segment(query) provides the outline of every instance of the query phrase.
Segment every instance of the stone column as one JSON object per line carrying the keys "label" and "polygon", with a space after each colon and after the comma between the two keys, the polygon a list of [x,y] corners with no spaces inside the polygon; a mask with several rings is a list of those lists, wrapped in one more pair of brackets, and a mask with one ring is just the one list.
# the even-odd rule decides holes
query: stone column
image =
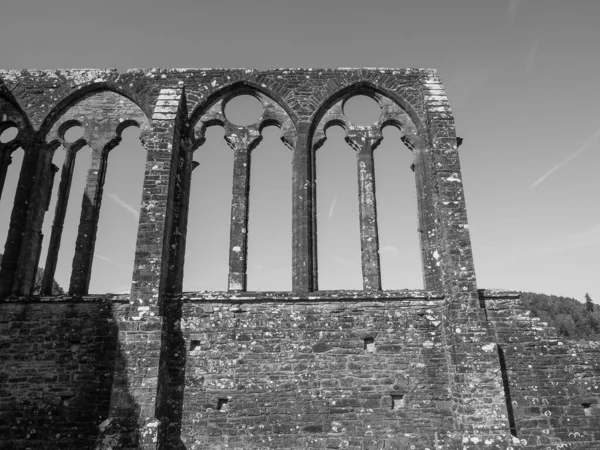
{"label": "stone column", "polygon": [[183,288],[183,280],[186,250],[190,194],[192,177],[192,172],[199,166],[198,162],[192,160],[193,154],[186,148],[180,152],[178,175],[175,192],[173,225],[174,229],[171,240],[171,247],[174,251],[170,253],[169,276],[167,292],[181,292]]}
{"label": "stone column", "polygon": [[47,193],[51,186],[53,178],[52,165],[47,156],[46,145],[36,132],[24,133],[19,139],[20,144],[24,151],[24,155],[14,202],[14,206],[11,215],[10,226],[0,270],[0,297],[11,295],[30,295],[34,286],[41,241],[41,229],[44,215],[47,204]]}
{"label": "stone column", "polygon": [[251,127],[227,127],[225,138],[229,145],[234,151],[234,161],[230,231],[229,278],[228,287],[229,291],[246,291],[247,281],[247,249],[250,177],[251,151],[257,146],[261,139],[259,128]]}
{"label": "stone column", "polygon": [[186,120],[183,102],[182,89],[163,88],[160,92],[155,107],[150,131],[142,131],[141,139],[147,151],[146,168],[136,247],[134,269],[131,293],[132,301],[142,314],[150,308],[158,307],[159,300],[165,289],[168,275],[168,266],[174,202],[174,194],[177,172],[182,123]]}
{"label": "stone column", "polygon": [[484,311],[480,306],[467,219],[465,197],[453,116],[444,90],[438,77],[432,73],[424,80],[424,96],[428,126],[428,137],[427,158],[423,160],[425,176],[430,187],[425,187],[427,195],[433,195],[431,216],[426,219],[434,222],[438,248],[433,250],[431,255],[439,266],[440,286],[445,295],[447,307],[444,318],[444,337],[449,365],[449,384],[453,400],[452,408],[455,427],[462,435],[462,442],[480,442],[500,440],[509,435],[510,428],[501,373],[501,367],[497,345]]}
{"label": "stone column", "polygon": [[74,144],[68,148],[63,165],[57,200],[46,260],[44,268],[44,275],[41,288],[41,294],[46,295],[50,295],[52,291],[60,246],[70,191],[76,154],[78,149],[76,145],[81,148],[80,144]]}
{"label": "stone column", "polygon": [[167,366],[169,343],[169,330],[164,317],[165,311],[161,302],[168,282],[168,264],[170,259],[175,191],[180,144],[187,117],[182,89],[162,88],[156,102],[149,131],[143,131],[141,138],[147,154],[142,203],[139,222],[130,305],[126,315],[117,317],[119,351],[116,360],[110,406],[109,417],[101,427],[102,432],[98,440],[97,449],[116,448],[134,448],[146,450],[155,450],[161,447],[165,431],[166,404],[169,393]]}
{"label": "stone column", "polygon": [[314,190],[312,172],[313,163],[312,158],[312,153],[309,148],[309,132],[310,122],[299,122],[297,126],[298,136],[293,152],[292,169],[293,174],[292,189],[292,271],[292,291],[296,293],[307,293],[314,290],[312,232],[313,232],[312,221],[313,195]]}
{"label": "stone column", "polygon": [[101,141],[88,143],[92,149],[92,158],[91,165],[88,171],[82,202],[82,206],[75,251],[72,268],[69,291],[70,294],[79,294],[84,295],[88,294],[99,217],[109,149],[106,142]]}
{"label": "stone column", "polygon": [[380,131],[370,127],[358,127],[347,132],[346,140],[357,152],[359,199],[360,230],[361,240],[361,254],[363,281],[363,290],[381,290],[381,279],[377,222],[374,163],[373,152],[382,140],[382,136]]}

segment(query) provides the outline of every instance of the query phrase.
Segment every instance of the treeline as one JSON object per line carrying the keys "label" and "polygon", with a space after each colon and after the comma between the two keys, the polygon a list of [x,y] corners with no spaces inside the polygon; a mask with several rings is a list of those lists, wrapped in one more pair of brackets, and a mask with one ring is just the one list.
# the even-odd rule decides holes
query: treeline
{"label": "treeline", "polygon": [[570,339],[577,340],[589,340],[600,341],[600,305],[595,305],[587,293],[585,296],[585,303],[579,301],[573,298],[527,292],[521,292],[521,297],[525,308],[532,314],[556,329],[559,336]]}

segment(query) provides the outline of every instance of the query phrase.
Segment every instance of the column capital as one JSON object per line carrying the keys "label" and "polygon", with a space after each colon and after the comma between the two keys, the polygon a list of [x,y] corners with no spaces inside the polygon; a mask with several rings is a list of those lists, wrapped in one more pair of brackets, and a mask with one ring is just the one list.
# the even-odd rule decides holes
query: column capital
{"label": "column capital", "polygon": [[368,127],[353,127],[347,131],[345,139],[348,144],[355,150],[358,152],[366,152],[375,150],[381,142],[383,138],[381,130],[375,127],[370,126]]}
{"label": "column capital", "polygon": [[225,139],[230,148],[235,151],[240,150],[245,150],[252,151],[259,144],[262,139],[259,129],[255,126],[237,126],[228,124],[225,129]]}

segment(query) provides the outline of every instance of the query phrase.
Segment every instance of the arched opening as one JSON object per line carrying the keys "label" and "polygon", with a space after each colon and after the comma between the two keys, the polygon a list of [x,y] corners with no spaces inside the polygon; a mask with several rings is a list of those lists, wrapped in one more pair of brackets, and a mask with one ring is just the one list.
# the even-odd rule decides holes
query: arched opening
{"label": "arched opening", "polygon": [[136,241],[145,169],[146,151],[139,139],[140,131],[139,127],[132,125],[122,131],[120,144],[109,152],[103,190],[102,203],[99,219],[89,290],[90,293],[129,293],[134,262]]}
{"label": "arched opening", "polygon": [[[43,293],[50,293],[50,280],[53,273],[58,284],[73,294],[128,292],[130,287],[141,194],[145,164],[145,150],[141,150],[138,127],[147,128],[147,121],[142,109],[121,94],[108,90],[79,92],[70,97],[72,103],[65,101],[49,115],[43,128],[48,130],[46,137],[49,146],[61,142],[67,148],[63,163],[54,178],[53,199],[44,222],[44,240],[42,254],[45,259]],[[53,165],[58,166],[55,153]]]}
{"label": "arched opening", "polygon": [[363,290],[362,279],[358,195],[356,152],[344,141],[345,131],[340,127],[334,126],[327,129],[327,139],[322,147],[316,151],[316,167],[317,231],[318,278],[319,290],[347,289],[352,290]]}
{"label": "arched opening", "polygon": [[411,168],[413,161],[412,153],[401,140],[401,133],[395,126],[388,126],[383,129],[384,138],[374,153],[378,232],[379,236],[379,248],[382,286],[383,290],[404,289],[423,289],[418,229],[415,176]]}
{"label": "arched opening", "polygon": [[381,107],[374,99],[366,95],[354,95],[346,100],[343,105],[344,114],[353,124],[361,126],[368,126],[373,124],[379,120],[381,113]]}
{"label": "arched opening", "polygon": [[4,128],[0,126],[0,144],[7,144],[15,140],[18,134],[18,130],[17,126],[9,125]]}
{"label": "arched opening", "polygon": [[258,122],[263,112],[263,106],[257,98],[251,95],[239,95],[230,99],[225,105],[225,115],[231,123],[240,126],[246,126]]}
{"label": "arched opening", "polygon": [[[75,254],[75,247],[81,214],[81,207],[85,189],[88,170],[91,164],[91,158],[92,151],[90,147],[86,145],[81,148],[76,152],[74,162],[71,181],[65,215],[57,261],[56,270],[54,278],[59,285],[67,291],[69,288],[73,258]],[[64,165],[55,176],[55,181],[62,177]],[[59,196],[60,194],[58,189],[53,190],[53,196]],[[45,222],[50,221],[50,217],[47,213]]]}
{"label": "arched opening", "polygon": [[205,132],[206,141],[194,153],[194,161],[198,164],[192,173],[189,206],[183,286],[184,291],[202,291],[207,290],[226,291],[228,287],[229,259],[229,241],[232,187],[233,179],[233,152],[223,138],[223,127],[210,127]]}
{"label": "arched opening", "polygon": [[[216,94],[211,100],[212,106],[203,112],[191,113],[199,119],[194,128],[196,136],[203,141],[194,156],[187,222],[183,288],[188,291],[209,290],[219,291],[274,290],[291,290],[291,156],[291,152],[281,144],[282,131],[270,126],[281,127],[287,140],[295,134],[284,109],[270,97],[258,89],[250,94],[246,85],[237,92],[227,91],[221,99]],[[215,125],[222,126],[224,130],[215,131]]]}
{"label": "arched opening", "polygon": [[68,291],[68,284],[52,283],[52,287],[50,292],[41,292],[46,267],[46,263],[52,235],[53,224],[56,217],[56,210],[60,194],[59,189],[60,183],[65,169],[66,151],[62,145],[54,150],[52,158],[52,164],[59,170],[55,173],[50,202],[42,226],[42,230],[43,238],[39,261],[40,268],[36,276],[36,281],[34,289],[34,294],[47,294],[58,295],[60,290],[64,291]]}
{"label": "arched opening", "polygon": [[82,126],[76,124],[72,124],[74,125],[67,126],[63,134],[63,139],[68,143],[74,143],[83,136],[84,130]]}
{"label": "arched opening", "polygon": [[281,141],[281,131],[275,126],[263,129],[261,144],[252,152],[249,220],[248,231],[248,281],[247,290],[252,291],[290,291],[292,287],[292,244],[292,234],[291,230],[292,216],[291,200],[292,176],[291,163],[292,153]]}

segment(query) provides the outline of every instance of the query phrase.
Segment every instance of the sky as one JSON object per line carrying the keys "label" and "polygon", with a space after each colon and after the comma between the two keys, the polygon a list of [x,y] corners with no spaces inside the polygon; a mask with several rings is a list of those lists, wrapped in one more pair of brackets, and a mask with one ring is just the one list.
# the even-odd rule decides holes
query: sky
{"label": "sky", "polygon": [[[0,63],[3,69],[31,68],[138,67],[319,68],[358,67],[437,68],[445,87],[456,121],[457,134],[464,139],[460,153],[478,287],[529,291],[574,297],[582,301],[586,291],[596,303],[600,302],[600,204],[597,200],[600,189],[600,120],[598,78],[600,71],[600,3],[596,0],[427,0],[409,1],[387,0],[303,0],[142,1],[20,0],[3,5],[0,17]],[[249,289],[290,289],[290,151],[279,142],[280,131],[267,127],[263,141],[253,154],[249,260]],[[325,145],[317,153],[320,288],[360,288],[359,246],[356,213],[356,169],[353,150],[344,143],[341,129],[331,128]],[[222,129],[210,128],[207,141],[195,154],[200,165],[194,173],[185,287],[189,289],[225,288],[232,153],[222,140]],[[375,151],[383,282],[386,289],[421,287],[414,194],[410,155],[394,129],[386,128],[381,146]],[[97,248],[91,291],[120,292],[128,289],[139,204],[142,154],[134,130],[109,160],[109,175],[116,177],[106,188],[101,228],[104,240]],[[58,283],[68,284],[68,247],[65,243],[65,259]],[[0,236],[7,207],[4,194],[0,204]]]}

